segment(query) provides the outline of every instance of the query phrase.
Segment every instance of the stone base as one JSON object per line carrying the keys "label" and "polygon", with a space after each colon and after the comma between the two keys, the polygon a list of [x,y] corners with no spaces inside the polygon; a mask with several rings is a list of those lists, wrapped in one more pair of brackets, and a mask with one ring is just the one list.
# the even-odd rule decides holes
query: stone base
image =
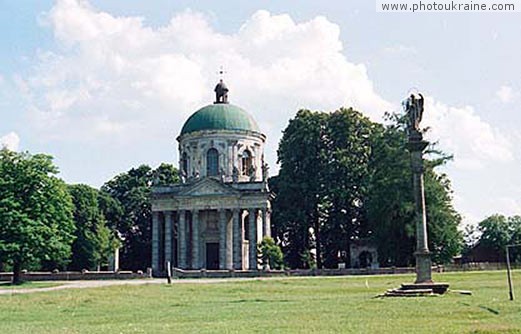
{"label": "stone base", "polygon": [[403,283],[400,288],[388,290],[382,297],[414,297],[434,295],[440,295],[445,294],[448,290],[450,284],[444,283],[423,283],[419,284],[413,283],[414,284],[409,284]]}
{"label": "stone base", "polygon": [[432,263],[430,257],[430,252],[415,252],[416,262],[416,279],[415,283],[418,284],[428,283],[432,283],[432,267],[431,269]]}

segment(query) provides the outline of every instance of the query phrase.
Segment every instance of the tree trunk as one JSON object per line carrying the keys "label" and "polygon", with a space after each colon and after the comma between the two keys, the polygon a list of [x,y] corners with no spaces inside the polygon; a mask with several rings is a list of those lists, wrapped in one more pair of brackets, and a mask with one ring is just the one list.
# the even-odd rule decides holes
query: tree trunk
{"label": "tree trunk", "polygon": [[22,283],[21,270],[21,264],[18,262],[14,262],[13,267],[13,275],[12,284],[14,285],[18,285]]}
{"label": "tree trunk", "polygon": [[320,224],[318,216],[318,212],[314,218],[315,222],[314,230],[316,243],[316,263],[317,269],[322,269],[323,265],[322,258],[322,242],[321,237]]}

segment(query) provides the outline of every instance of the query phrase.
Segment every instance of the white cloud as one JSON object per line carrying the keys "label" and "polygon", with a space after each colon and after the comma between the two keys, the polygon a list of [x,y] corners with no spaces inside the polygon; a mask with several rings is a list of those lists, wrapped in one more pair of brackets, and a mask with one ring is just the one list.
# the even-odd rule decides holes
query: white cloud
{"label": "white cloud", "polygon": [[[339,27],[321,15],[304,22],[296,22],[288,15],[275,15],[263,10],[255,12],[236,33],[222,34],[212,28],[207,17],[200,13],[188,11],[176,14],[165,26],[154,28],[145,25],[141,17],[117,17],[94,8],[86,1],[58,0],[46,18],[46,24],[53,30],[58,46],[55,50],[39,52],[37,65],[31,75],[17,80],[17,84],[29,100],[30,122],[41,137],[99,142],[120,141],[132,149],[135,142],[151,143],[160,140],[171,143],[168,139],[178,132],[188,116],[195,110],[213,100],[213,88],[218,78],[215,72],[224,65],[232,103],[240,105],[252,113],[268,136],[267,157],[273,166],[275,159],[276,145],[288,119],[300,108],[333,110],[341,106],[353,106],[378,121],[385,111],[396,109],[389,102],[376,93],[365,66],[351,62],[344,53]],[[505,162],[513,160],[509,139],[479,117],[473,107],[451,107],[429,97],[426,107],[425,123],[433,128],[429,135],[431,140],[439,140],[442,148],[455,155],[455,166],[465,169],[478,169],[490,161]],[[400,45],[388,48],[388,52],[416,52],[413,47]]]}
{"label": "white cloud", "polygon": [[517,94],[514,92],[513,88],[509,86],[503,85],[496,92],[496,96],[500,101],[504,103],[508,103],[514,100]]}
{"label": "white cloud", "polygon": [[454,107],[448,106],[427,96],[425,107],[424,125],[431,128],[427,135],[430,140],[439,141],[440,147],[449,153],[454,154],[454,164],[457,168],[469,170],[482,168],[488,163],[503,163],[512,161],[514,159],[512,142],[501,131],[493,127],[477,115],[474,108],[470,106],[458,107]]}
{"label": "white cloud", "polygon": [[1,137],[0,138],[0,148],[6,148],[13,151],[17,151],[19,147],[20,139],[18,135],[14,132],[11,132]]}
{"label": "white cloud", "polygon": [[276,129],[267,129],[267,133],[277,137],[286,120],[300,107],[330,110],[346,105],[352,105],[378,119],[391,105],[376,94],[364,65],[350,63],[343,54],[339,26],[320,16],[305,22],[296,23],[287,15],[274,15],[262,10],[254,13],[235,34],[222,34],[213,30],[204,14],[188,11],[175,15],[166,26],[155,28],[145,26],[142,17],[118,17],[96,10],[87,1],[59,0],[47,15],[46,24],[52,28],[59,45],[58,50],[39,52],[37,69],[31,75],[18,81],[20,88],[28,87],[32,122],[46,137],[87,138],[133,134],[134,139],[146,137],[150,129],[164,127],[165,117],[178,127],[197,108],[212,101],[217,69],[223,64],[227,72],[226,79],[231,90],[230,99],[253,113],[261,124],[279,124]]}

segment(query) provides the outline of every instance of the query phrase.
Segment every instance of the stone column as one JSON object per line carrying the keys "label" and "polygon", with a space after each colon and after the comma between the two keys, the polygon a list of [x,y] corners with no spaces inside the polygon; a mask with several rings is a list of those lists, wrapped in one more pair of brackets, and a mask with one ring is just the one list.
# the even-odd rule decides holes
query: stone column
{"label": "stone column", "polygon": [[228,269],[233,269],[233,220],[233,216],[232,214],[232,219],[228,219],[226,216],[226,264],[225,268]]}
{"label": "stone column", "polygon": [[423,151],[428,146],[428,142],[423,140],[421,136],[415,133],[416,136],[412,135],[409,138],[408,148],[411,154],[411,164],[413,176],[413,189],[415,201],[416,248],[415,254],[416,260],[416,283],[432,283],[431,264],[430,253],[428,248],[426,215],[423,176]]}
{"label": "stone column", "polygon": [[186,210],[179,210],[178,231],[178,261],[180,269],[187,269],[187,258],[186,227]]}
{"label": "stone column", "polygon": [[192,214],[192,269],[200,269],[199,250],[199,212],[198,210],[194,210]]}
{"label": "stone column", "polygon": [[242,233],[242,228],[240,218],[240,209],[234,209],[233,212],[233,263],[234,269],[238,270],[242,270],[242,250],[243,246]]}
{"label": "stone column", "polygon": [[219,212],[219,269],[225,269],[226,267],[226,231],[227,227],[226,216],[226,210],[224,209],[220,209]]}
{"label": "stone column", "polygon": [[263,209],[262,210],[262,219],[263,233],[263,237],[267,237],[265,236],[271,237],[271,213],[270,209],[265,208]]}
{"label": "stone column", "polygon": [[167,263],[170,262],[171,267],[172,265],[172,212],[170,211],[166,211],[164,212],[165,220],[165,247],[164,251],[165,267],[166,268]]}
{"label": "stone column", "polygon": [[153,210],[152,215],[152,270],[154,275],[158,275],[159,273],[159,217],[159,212]]}
{"label": "stone column", "polygon": [[258,265],[257,256],[257,209],[249,209],[249,213],[248,217],[249,221],[249,270],[258,270],[257,263]]}

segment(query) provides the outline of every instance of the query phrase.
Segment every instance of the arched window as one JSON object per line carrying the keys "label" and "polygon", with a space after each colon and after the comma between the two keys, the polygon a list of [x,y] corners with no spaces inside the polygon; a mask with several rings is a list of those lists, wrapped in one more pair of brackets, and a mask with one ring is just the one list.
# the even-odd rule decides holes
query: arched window
{"label": "arched window", "polygon": [[219,174],[219,155],[218,151],[214,148],[212,148],[208,150],[207,155],[207,176],[218,176]]}
{"label": "arched window", "polygon": [[242,175],[246,175],[247,177],[250,173],[250,170],[252,166],[252,157],[251,153],[247,150],[244,150],[242,154],[241,163],[242,161]]}
{"label": "arched window", "polygon": [[185,151],[182,155],[182,170],[185,174],[186,176],[188,173],[188,157],[186,152]]}

